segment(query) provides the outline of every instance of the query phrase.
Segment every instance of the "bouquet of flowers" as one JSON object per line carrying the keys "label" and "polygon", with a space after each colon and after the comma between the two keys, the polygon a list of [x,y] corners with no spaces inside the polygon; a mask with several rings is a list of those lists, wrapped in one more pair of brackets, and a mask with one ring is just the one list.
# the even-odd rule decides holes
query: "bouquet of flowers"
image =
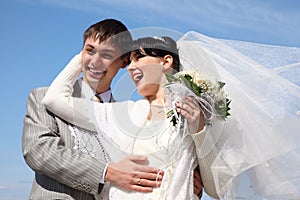
{"label": "bouquet of flowers", "polygon": [[[231,100],[227,96],[223,88],[225,84],[224,82],[217,81],[213,78],[205,75],[198,71],[193,71],[183,71],[179,72],[174,75],[166,74],[168,82],[166,88],[170,85],[177,83],[185,85],[188,89],[194,93],[194,97],[196,95],[197,99],[202,107],[205,107],[205,110],[209,112],[209,116],[214,115],[223,119],[224,121],[230,115],[229,111],[230,109],[229,104],[230,106]],[[174,109],[172,109],[167,112],[167,116],[172,116],[172,121],[175,126],[177,120],[174,115]],[[210,109],[207,109],[207,106],[204,104],[209,105]],[[208,119],[205,120],[209,121]],[[205,102],[205,104],[202,103]]]}

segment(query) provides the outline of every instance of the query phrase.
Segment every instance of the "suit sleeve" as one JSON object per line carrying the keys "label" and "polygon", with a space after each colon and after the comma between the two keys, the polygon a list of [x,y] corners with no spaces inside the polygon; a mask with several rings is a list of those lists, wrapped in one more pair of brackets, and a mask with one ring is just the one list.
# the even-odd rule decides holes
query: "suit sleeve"
{"label": "suit sleeve", "polygon": [[66,147],[64,138],[62,136],[69,133],[63,133],[59,129],[56,123],[57,123],[53,114],[48,111],[41,102],[44,95],[48,89],[45,88],[41,89],[35,89],[30,93],[27,104],[27,113],[24,120],[24,124],[22,142],[22,149],[24,158],[26,162],[35,172],[44,174],[64,184],[77,190],[82,190],[89,193],[94,194],[98,193],[100,178],[102,175],[106,164],[87,155],[78,150],[73,149]]}

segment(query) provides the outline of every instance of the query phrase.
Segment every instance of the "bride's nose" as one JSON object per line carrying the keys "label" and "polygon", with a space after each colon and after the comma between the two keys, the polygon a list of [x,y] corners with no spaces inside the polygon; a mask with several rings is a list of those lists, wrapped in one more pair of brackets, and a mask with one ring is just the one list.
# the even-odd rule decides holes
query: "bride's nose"
{"label": "bride's nose", "polygon": [[129,71],[135,70],[137,68],[134,62],[135,61],[131,61],[128,66],[127,69]]}

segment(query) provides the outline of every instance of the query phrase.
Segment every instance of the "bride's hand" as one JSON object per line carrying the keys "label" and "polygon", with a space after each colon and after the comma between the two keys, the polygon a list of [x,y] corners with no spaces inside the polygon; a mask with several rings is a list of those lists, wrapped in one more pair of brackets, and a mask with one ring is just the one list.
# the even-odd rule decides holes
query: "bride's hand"
{"label": "bride's hand", "polygon": [[189,128],[189,132],[192,134],[202,131],[205,125],[205,120],[204,115],[199,105],[199,104],[195,98],[188,96],[190,97],[185,97],[182,102],[177,102],[175,103],[177,112],[183,116],[187,120]]}
{"label": "bride's hand", "polygon": [[164,172],[159,169],[147,166],[146,165],[148,162],[147,157],[143,156],[129,156],[117,163],[110,163],[107,168],[105,176],[105,181],[108,181],[124,189],[129,190],[141,192],[152,192],[154,187],[160,187],[162,179]]}

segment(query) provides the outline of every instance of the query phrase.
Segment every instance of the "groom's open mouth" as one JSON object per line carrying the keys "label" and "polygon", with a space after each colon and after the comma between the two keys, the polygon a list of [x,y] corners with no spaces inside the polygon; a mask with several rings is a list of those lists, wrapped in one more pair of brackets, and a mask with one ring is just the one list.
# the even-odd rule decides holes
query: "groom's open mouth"
{"label": "groom's open mouth", "polygon": [[94,75],[98,76],[101,75],[105,74],[107,71],[105,70],[96,70],[90,67],[87,67],[87,70]]}

